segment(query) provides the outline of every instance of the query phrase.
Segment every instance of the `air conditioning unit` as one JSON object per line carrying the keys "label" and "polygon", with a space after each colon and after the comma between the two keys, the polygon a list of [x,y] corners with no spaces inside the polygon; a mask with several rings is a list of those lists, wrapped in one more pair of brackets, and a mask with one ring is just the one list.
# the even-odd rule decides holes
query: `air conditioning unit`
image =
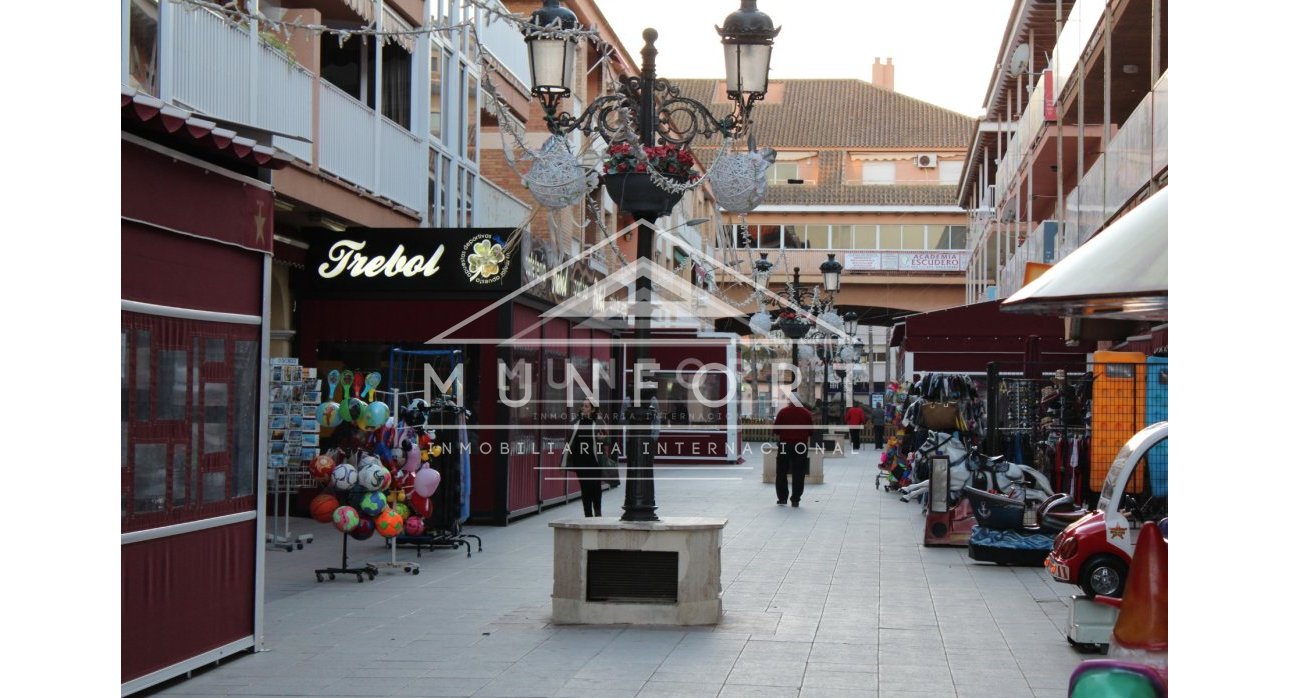
{"label": "air conditioning unit", "polygon": [[915,161],[918,168],[932,168],[937,166],[937,155],[933,154],[919,154],[915,156]]}

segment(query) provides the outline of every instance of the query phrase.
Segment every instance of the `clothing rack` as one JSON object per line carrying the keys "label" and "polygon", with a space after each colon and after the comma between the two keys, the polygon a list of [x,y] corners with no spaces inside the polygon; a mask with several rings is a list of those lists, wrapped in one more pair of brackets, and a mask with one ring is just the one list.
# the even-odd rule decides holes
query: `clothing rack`
{"label": "clothing rack", "polygon": [[468,411],[443,398],[435,398],[424,413],[425,421],[418,425],[410,425],[416,431],[434,430],[438,440],[446,440],[450,444],[437,459],[441,476],[440,486],[431,499],[435,506],[427,522],[426,532],[419,536],[399,535],[393,546],[414,547],[419,558],[423,549],[458,549],[464,545],[468,558],[472,556],[471,538],[475,541],[475,548],[482,552],[482,541],[478,536],[462,532],[462,525],[468,516],[466,511],[468,492],[463,486],[465,470],[468,466],[468,455],[463,445],[470,443],[466,433],[466,419]]}

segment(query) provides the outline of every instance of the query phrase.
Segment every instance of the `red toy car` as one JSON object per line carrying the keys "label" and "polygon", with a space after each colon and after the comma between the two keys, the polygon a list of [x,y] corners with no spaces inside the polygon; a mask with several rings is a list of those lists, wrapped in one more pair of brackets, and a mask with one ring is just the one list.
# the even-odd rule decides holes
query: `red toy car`
{"label": "red toy car", "polygon": [[1158,422],[1136,433],[1119,451],[1108,472],[1096,509],[1068,526],[1055,539],[1052,551],[1045,560],[1045,567],[1056,580],[1080,586],[1089,598],[1099,595],[1118,597],[1122,595],[1139,530],[1145,521],[1158,521],[1167,515],[1168,469],[1166,442],[1168,422]]}

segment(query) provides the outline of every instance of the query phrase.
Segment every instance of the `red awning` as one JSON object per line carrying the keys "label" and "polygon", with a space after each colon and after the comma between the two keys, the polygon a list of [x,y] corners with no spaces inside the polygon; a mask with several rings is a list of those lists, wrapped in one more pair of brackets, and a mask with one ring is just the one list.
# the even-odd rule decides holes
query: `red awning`
{"label": "red awning", "polygon": [[902,323],[896,325],[892,337],[892,345],[913,354],[912,371],[985,372],[990,362],[999,363],[1002,371],[1020,371],[1025,361],[1028,343],[1033,353],[1037,346],[1039,363],[1045,370],[1066,367],[1070,370],[1083,370],[1090,346],[1066,346],[1063,322],[1060,318],[1002,313],[997,300],[934,311],[909,317]]}
{"label": "red awning", "polygon": [[248,164],[276,169],[281,169],[295,160],[293,156],[272,146],[261,145],[252,138],[238,135],[235,131],[220,127],[216,122],[202,118],[192,112],[164,102],[147,94],[122,85],[121,91],[123,119],[130,119],[202,145],[214,152]]}

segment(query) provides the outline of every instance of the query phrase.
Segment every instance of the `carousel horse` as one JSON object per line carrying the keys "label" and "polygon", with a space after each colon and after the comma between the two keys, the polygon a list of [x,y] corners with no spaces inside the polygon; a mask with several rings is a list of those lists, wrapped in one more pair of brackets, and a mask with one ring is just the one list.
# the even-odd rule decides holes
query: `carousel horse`
{"label": "carousel horse", "polygon": [[[1008,495],[1024,493],[1024,502],[1042,503],[1054,494],[1050,482],[1041,472],[1027,465],[1008,462],[1001,457],[986,457],[974,448],[968,448],[955,434],[929,431],[927,439],[916,451],[916,459],[925,463],[915,471],[930,472],[930,458],[939,451],[949,457],[949,493],[951,505],[957,502],[965,486],[970,484],[980,490],[1002,492]],[[899,489],[901,502],[907,502],[928,489],[930,480],[924,481]]]}

